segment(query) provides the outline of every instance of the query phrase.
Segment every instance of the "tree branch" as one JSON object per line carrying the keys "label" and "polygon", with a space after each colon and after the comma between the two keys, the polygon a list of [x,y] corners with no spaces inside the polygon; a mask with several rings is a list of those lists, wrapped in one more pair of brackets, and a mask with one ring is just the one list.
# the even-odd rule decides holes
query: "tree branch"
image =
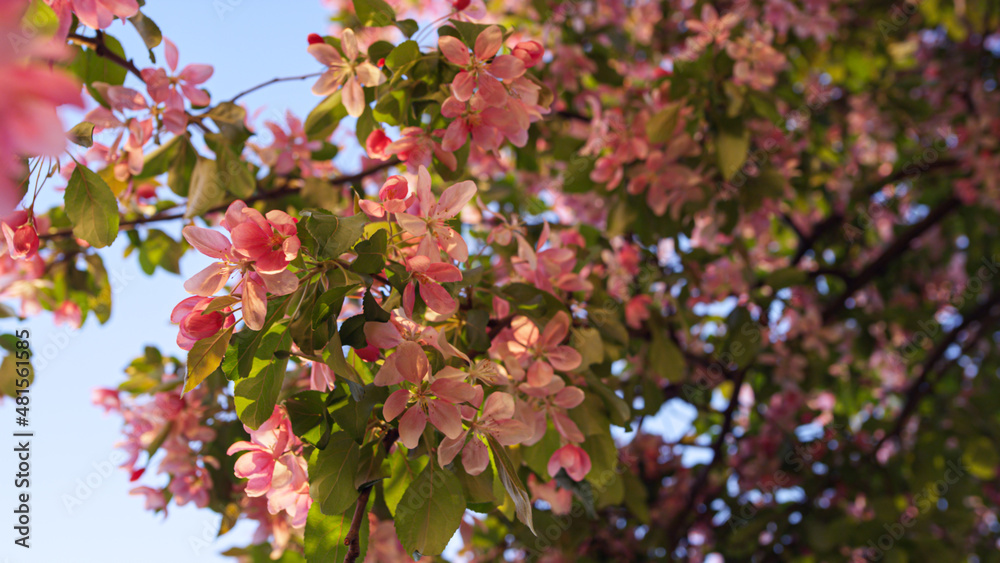
{"label": "tree branch", "polygon": [[362,521],[367,515],[367,505],[372,487],[368,485],[360,494],[357,501],[350,528],[345,538],[344,544],[349,547],[344,559],[344,563],[355,563],[360,555],[360,528]]}
{"label": "tree branch", "polygon": [[298,76],[274,78],[268,81],[259,84],[241,92],[227,101],[230,103],[234,103],[244,96],[270,85],[277,83],[289,81],[303,80],[321,75],[322,71]]}
{"label": "tree branch", "polygon": [[88,47],[98,56],[108,60],[123,68],[145,82],[138,67],[130,60],[126,59],[109,49],[104,41],[104,33],[98,30],[96,36],[92,38],[73,33],[69,34],[67,38],[69,42]]}
{"label": "tree branch", "polygon": [[[935,368],[950,346],[957,340],[961,333],[977,322],[984,321],[994,315],[990,312],[1000,301],[1000,291],[996,291],[983,305],[964,315],[962,323],[950,332],[931,350],[921,367],[920,375],[911,384],[906,393],[906,401],[892,429],[878,441],[873,449],[873,453],[877,453],[884,443],[898,436],[908,420],[915,411],[921,398],[927,394],[934,383],[928,381]],[[984,328],[970,343],[974,343],[986,332]]]}
{"label": "tree branch", "polygon": [[[370,175],[399,163],[398,159],[392,158],[358,173],[340,176],[330,179],[330,184],[335,186],[354,183],[361,180]],[[130,230],[136,226],[150,223],[167,221],[179,219],[184,219],[185,212],[170,212],[168,213],[159,213],[149,216],[120,222],[119,228],[121,231]],[[288,186],[280,189],[268,192],[262,192],[255,196],[243,200],[249,205],[261,201],[277,199],[281,197],[298,193],[302,188]],[[39,235],[39,240],[46,240],[71,237],[73,233],[72,229],[63,229],[57,231]],[[232,203],[231,201],[216,206],[206,211],[205,214],[223,211]]]}
{"label": "tree branch", "polygon": [[951,196],[929,212],[925,218],[912,225],[899,236],[876,258],[866,266],[854,277],[848,278],[845,290],[823,310],[823,320],[827,322],[846,305],[846,301],[859,290],[864,287],[879,273],[883,272],[888,265],[906,251],[914,241],[960,206],[961,202],[955,197]]}

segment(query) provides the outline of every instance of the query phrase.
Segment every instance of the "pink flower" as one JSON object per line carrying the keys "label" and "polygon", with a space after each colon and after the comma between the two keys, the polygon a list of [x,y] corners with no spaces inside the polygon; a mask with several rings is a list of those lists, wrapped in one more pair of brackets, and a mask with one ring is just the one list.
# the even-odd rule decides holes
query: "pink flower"
{"label": "pink flower", "polygon": [[308,51],[315,59],[328,67],[311,89],[315,95],[328,95],[336,91],[343,85],[342,101],[349,114],[354,117],[361,116],[366,106],[362,85],[372,87],[385,83],[385,75],[376,67],[366,60],[360,60],[357,40],[352,30],[348,28],[343,31],[341,39],[342,56],[334,47],[324,42],[309,44]]}
{"label": "pink flower", "polygon": [[650,318],[650,314],[649,307],[652,303],[652,297],[648,295],[638,295],[633,297],[626,303],[625,310],[626,323],[630,328],[639,329],[644,321]]}
{"label": "pink flower", "polygon": [[93,29],[105,29],[117,18],[125,19],[133,16],[139,11],[139,6],[136,0],[45,0],[46,4],[52,7],[60,19],[60,23],[68,28],[71,17],[71,13],[76,15],[80,22]]}
{"label": "pink flower", "polygon": [[399,422],[400,442],[409,449],[416,447],[428,421],[449,438],[458,438],[463,431],[459,408],[454,404],[474,399],[473,387],[464,382],[445,377],[430,378],[430,365],[422,347],[418,344],[408,341],[400,344],[395,353],[390,356],[375,377],[374,384],[381,386],[390,386],[405,382],[409,385],[391,394],[384,403],[383,412],[386,421],[391,421],[403,414]]}
{"label": "pink flower", "polygon": [[547,324],[541,333],[537,326],[526,317],[518,316],[511,323],[512,339],[507,345],[508,351],[523,361],[531,362],[527,372],[527,384],[534,387],[544,387],[553,380],[554,370],[571,371],[579,367],[582,362],[582,357],[574,348],[561,344],[568,334],[571,323],[571,319],[567,313],[560,310]]}
{"label": "pink flower", "polygon": [[0,224],[0,226],[7,243],[7,248],[11,258],[16,260],[29,259],[35,256],[39,247],[39,239],[37,234],[33,225],[27,222],[16,227],[16,229],[11,227],[6,221]]}
{"label": "pink flower", "polygon": [[426,168],[420,167],[418,175],[416,215],[401,212],[396,217],[397,221],[406,232],[414,236],[413,242],[419,241],[418,254],[425,256],[433,262],[441,261],[439,248],[445,251],[451,259],[463,262],[468,259],[468,248],[463,238],[453,229],[447,225],[446,221],[455,217],[476,194],[478,187],[471,181],[464,181],[447,188],[442,194],[440,200],[436,201],[431,188],[430,176]]}
{"label": "pink flower", "polygon": [[292,431],[291,424],[281,407],[276,406],[270,418],[256,430],[245,427],[251,438],[250,442],[242,441],[234,443],[227,451],[227,456],[240,452],[246,452],[236,460],[235,473],[237,477],[248,479],[245,490],[246,494],[251,497],[267,496],[269,513],[276,514],[283,510],[291,517],[293,527],[304,526],[311,502],[309,494],[308,465],[305,459],[300,455],[302,444]]}
{"label": "pink flower", "polygon": [[336,380],[336,376],[332,369],[322,362],[311,362],[309,386],[310,390],[325,392],[333,389]]}
{"label": "pink flower", "polygon": [[180,328],[177,339],[177,344],[181,349],[190,350],[196,342],[214,335],[222,329],[233,325],[235,321],[228,306],[221,311],[203,312],[214,299],[210,297],[204,297],[194,296],[185,299],[176,305],[171,314],[171,322],[179,324]]}
{"label": "pink flower", "polygon": [[365,143],[365,147],[369,158],[380,160],[386,160],[389,156],[386,151],[391,142],[389,138],[382,129],[375,128],[368,136]]}
{"label": "pink flower", "polygon": [[457,38],[450,36],[442,36],[439,40],[439,49],[448,61],[464,69],[455,78],[452,84],[453,95],[460,101],[468,101],[476,91],[489,106],[502,106],[506,103],[508,94],[501,81],[516,79],[525,73],[525,64],[513,55],[501,55],[494,57],[503,45],[503,34],[498,26],[490,26],[481,32],[476,40],[473,56],[471,58],[467,47]]}
{"label": "pink flower", "polygon": [[446,151],[420,127],[406,127],[401,131],[402,137],[388,145],[385,150],[386,155],[397,155],[401,161],[418,166],[430,166],[432,162],[432,155],[437,157],[439,161],[450,169],[455,170],[457,166],[457,158],[453,153]]}
{"label": "pink flower", "polygon": [[64,324],[73,328],[80,328],[82,321],[82,312],[79,306],[74,301],[66,300],[57,308],[53,312],[54,320],[55,324],[60,325]]}
{"label": "pink flower", "polygon": [[106,414],[112,411],[118,411],[122,408],[118,390],[109,388],[94,388],[91,393],[91,403],[97,406],[103,407]]}
{"label": "pink flower", "polygon": [[154,511],[165,510],[167,505],[167,501],[163,491],[146,486],[140,486],[129,491],[129,495],[143,496],[145,501],[144,509]]}
{"label": "pink flower", "polygon": [[439,283],[462,281],[461,271],[454,265],[442,262],[432,262],[424,256],[419,255],[407,260],[407,269],[411,274],[411,281],[404,290],[403,301],[405,310],[411,316],[415,303],[415,293],[414,284],[418,282],[420,295],[429,309],[445,317],[449,317],[457,311],[458,305],[452,295]]}
{"label": "pink flower", "polygon": [[453,347],[445,338],[441,338],[437,330],[432,327],[426,327],[419,324],[407,316],[404,309],[397,309],[391,312],[390,321],[386,323],[369,322],[365,324],[364,330],[368,344],[378,350],[385,350],[395,348],[405,341],[412,341],[424,346],[430,346],[441,352],[446,360],[456,355],[468,361],[468,356]]}
{"label": "pink flower", "polygon": [[535,66],[541,62],[545,51],[543,46],[539,43],[535,41],[524,41],[518,43],[512,51],[512,55],[522,61],[526,69]]}
{"label": "pink flower", "polygon": [[484,151],[488,152],[498,149],[503,140],[498,127],[506,127],[506,121],[511,118],[511,114],[505,109],[494,107],[488,107],[480,95],[474,95],[468,104],[460,101],[454,97],[450,97],[442,104],[441,112],[444,117],[455,118],[448,126],[442,139],[442,149],[450,151],[456,151],[464,145],[470,134],[475,145]]}
{"label": "pink flower", "polygon": [[564,515],[569,514],[572,504],[572,492],[568,489],[559,488],[555,480],[551,480],[544,484],[540,482],[534,473],[528,475],[528,487],[531,493],[533,502],[540,500],[549,504],[552,512],[557,515]]}
{"label": "pink flower", "polygon": [[183,287],[191,294],[210,298],[224,287],[233,273],[239,271],[243,277],[233,292],[241,295],[243,318],[249,328],[259,330],[263,327],[268,292],[278,295],[288,295],[298,288],[298,277],[286,269],[289,262],[296,257],[300,246],[294,220],[282,211],[271,211],[265,217],[241,201],[235,201],[228,208],[222,225],[233,234],[233,244],[223,234],[210,229],[193,226],[184,227],[182,234],[189,243],[205,255],[221,260],[210,265],[186,281]]}
{"label": "pink flower", "polygon": [[323,175],[325,168],[312,161],[312,152],[322,148],[323,143],[317,140],[313,141],[308,140],[301,121],[289,111],[286,113],[287,131],[278,124],[270,121],[265,123],[275,139],[268,147],[261,148],[257,151],[265,164],[272,168],[275,173],[281,175],[287,175],[297,168],[301,171],[303,177],[315,177]]}
{"label": "pink flower", "polygon": [[410,206],[411,199],[407,180],[403,176],[395,175],[389,177],[379,190],[380,203],[362,199],[359,204],[363,211],[369,216],[375,219],[383,219],[388,214],[404,212]]}
{"label": "pink flower", "polygon": [[[181,95],[189,100],[193,106],[201,107],[209,105],[211,101],[209,94],[197,87],[207,81],[214,73],[213,66],[204,64],[189,64],[178,74],[169,76],[164,68],[148,68],[141,71],[142,78],[146,83],[149,94],[156,103],[172,102],[183,106]],[[164,38],[165,59],[172,74],[177,71],[179,55],[176,46],[170,39]]]}
{"label": "pink flower", "polygon": [[490,463],[488,448],[483,440],[488,436],[492,436],[504,446],[511,446],[520,443],[531,436],[531,430],[523,423],[513,419],[515,411],[515,401],[511,395],[501,392],[495,392],[486,398],[480,414],[470,407],[464,407],[469,411],[470,427],[455,438],[445,437],[438,448],[438,460],[442,467],[450,463],[461,449],[463,466],[470,475],[477,475],[483,472]]}
{"label": "pink flower", "polygon": [[[526,417],[526,422],[536,430],[535,436],[539,439],[543,436],[547,428],[546,423],[546,415],[551,419],[554,427],[563,438],[571,442],[583,442],[585,437],[576,424],[568,415],[568,411],[580,405],[585,399],[584,393],[580,388],[573,386],[566,386],[562,378],[554,377],[549,383],[541,387],[522,384],[518,386],[519,391],[534,399],[535,409],[530,416]],[[529,415],[525,412],[521,415]]]}
{"label": "pink flower", "polygon": [[735,11],[727,13],[720,18],[716,9],[710,4],[705,4],[702,9],[700,20],[686,20],[685,24],[688,30],[698,34],[686,40],[683,57],[689,59],[697,58],[706,47],[714,42],[723,46],[727,44],[730,32],[741,20],[741,15]]}
{"label": "pink flower", "polygon": [[591,469],[591,461],[588,454],[581,448],[573,444],[568,444],[555,451],[549,461],[547,467],[549,475],[554,478],[558,473],[560,469],[564,469],[569,476],[575,481],[582,481]]}

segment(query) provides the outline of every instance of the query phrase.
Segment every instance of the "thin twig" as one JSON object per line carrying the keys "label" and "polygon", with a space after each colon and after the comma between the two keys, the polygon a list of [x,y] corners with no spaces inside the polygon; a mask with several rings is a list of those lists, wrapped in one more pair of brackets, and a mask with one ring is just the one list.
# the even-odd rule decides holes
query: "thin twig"
{"label": "thin twig", "polygon": [[[361,180],[368,176],[384,169],[398,164],[398,159],[392,158],[359,173],[335,177],[330,180],[330,185],[339,185],[350,184]],[[120,222],[119,229],[123,231],[130,230],[136,226],[151,223],[181,219],[185,218],[185,212],[174,212],[170,213],[160,213],[149,216]],[[277,199],[281,197],[298,193],[302,188],[288,186],[280,189],[268,192],[263,192],[255,196],[244,200],[248,205],[261,201]],[[70,237],[74,233],[71,228],[39,235],[39,240],[45,240]],[[211,208],[203,213],[203,215],[226,210],[232,202],[227,202]]]}
{"label": "thin twig", "polygon": [[88,47],[98,56],[106,59],[114,63],[130,72],[144,82],[145,82],[138,67],[130,60],[126,59],[109,49],[104,41],[104,33],[98,30],[96,37],[88,37],[73,33],[69,34],[67,38],[69,42]]}
{"label": "thin twig", "polygon": [[277,83],[289,81],[303,80],[321,75],[323,72],[315,72],[313,73],[297,76],[275,78],[252,87],[237,94],[228,101],[230,103],[234,103],[244,96],[270,85]]}

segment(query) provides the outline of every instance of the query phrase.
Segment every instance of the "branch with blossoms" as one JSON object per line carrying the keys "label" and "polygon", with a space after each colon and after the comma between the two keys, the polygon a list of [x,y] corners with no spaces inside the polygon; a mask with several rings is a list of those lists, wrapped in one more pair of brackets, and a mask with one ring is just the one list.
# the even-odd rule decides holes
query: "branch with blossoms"
{"label": "branch with blossoms", "polygon": [[[219,97],[212,66],[188,58],[132,0],[12,0],[0,3],[0,31],[13,42],[0,46],[0,233],[0,314],[26,319],[50,310],[58,323],[110,322],[115,291],[103,261],[115,243],[149,275],[181,275],[181,257],[194,250],[213,262],[176,285],[191,294],[172,309],[178,353],[149,347],[129,365],[119,388],[97,390],[94,402],[121,417],[133,492],[155,513],[190,504],[223,515],[222,534],[242,519],[259,526],[250,544],[226,553],[245,561],[391,561],[440,555],[456,534],[473,560],[550,558],[767,560],[800,553],[819,559],[873,559],[868,532],[894,520],[897,506],[920,512],[894,541],[927,554],[926,539],[989,555],[997,504],[993,447],[976,432],[996,434],[989,398],[994,397],[996,297],[980,291],[996,272],[998,104],[995,17],[972,3],[899,14],[891,3],[749,1],[512,2],[499,6],[479,0],[325,0],[336,12],[326,32],[302,38],[300,54],[316,71],[272,79]],[[266,87],[309,80],[318,102],[310,112],[261,119],[247,101]],[[977,511],[926,510],[910,493],[951,455],[969,467],[963,485],[938,494],[949,508],[975,506]],[[139,33],[151,57],[124,52],[115,21]],[[9,349],[0,369],[0,395],[15,388],[17,351]],[[85,119],[65,132],[56,112],[64,104],[84,108]],[[690,423],[655,437],[673,412],[690,413]],[[838,529],[838,543],[814,531]],[[183,223],[179,239],[162,225]]]}

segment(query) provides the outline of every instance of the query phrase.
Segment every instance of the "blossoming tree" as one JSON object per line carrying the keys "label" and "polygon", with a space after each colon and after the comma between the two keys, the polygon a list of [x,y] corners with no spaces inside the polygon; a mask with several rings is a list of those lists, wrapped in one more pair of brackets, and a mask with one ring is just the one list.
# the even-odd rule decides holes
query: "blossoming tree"
{"label": "blossoming tree", "polygon": [[[127,470],[150,511],[188,504],[223,514],[222,535],[241,519],[258,522],[254,544],[228,553],[246,561],[393,561],[440,555],[458,531],[464,556],[476,560],[954,560],[969,553],[996,557],[998,517],[998,385],[1000,136],[1000,9],[985,2],[607,0],[331,0],[327,33],[302,37],[302,56],[315,58],[315,107],[261,127],[239,101],[257,85],[226,101],[212,95],[213,68],[168,40],[135,0],[0,0],[0,160],[4,315],[27,318],[47,309],[69,324],[108,323],[113,303],[101,249],[124,236],[146,274],[178,275],[178,257],[193,250],[215,261],[178,283],[191,295],[173,308],[177,344],[147,349],[129,366],[120,388],[95,390],[94,401],[122,417]],[[642,428],[670,403],[693,413],[683,432],[670,438]],[[150,53],[126,53],[106,29],[121,19],[141,35]],[[14,397],[14,351],[0,365],[0,392]],[[64,130],[56,109],[67,104],[87,111],[84,121]],[[46,210],[35,204],[41,191],[64,189],[63,205]],[[167,222],[184,223],[180,240],[156,227]],[[346,172],[333,163],[337,152],[356,155]]]}

